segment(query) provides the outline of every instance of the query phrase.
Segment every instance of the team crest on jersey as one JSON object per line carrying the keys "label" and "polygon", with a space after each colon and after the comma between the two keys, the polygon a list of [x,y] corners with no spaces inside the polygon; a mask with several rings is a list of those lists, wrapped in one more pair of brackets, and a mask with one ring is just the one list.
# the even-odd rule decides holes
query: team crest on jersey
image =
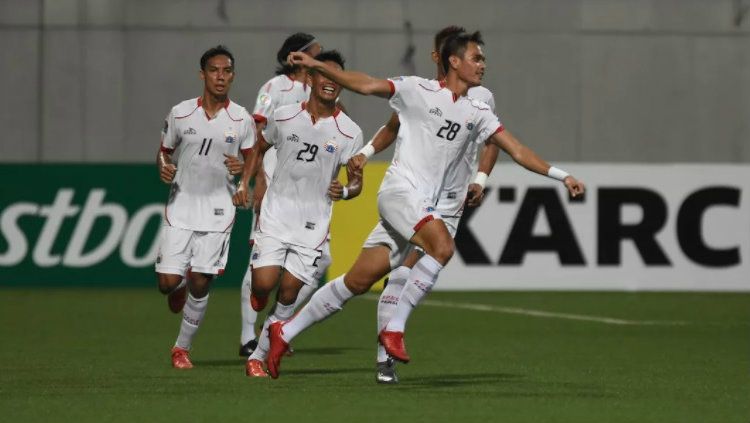
{"label": "team crest on jersey", "polygon": [[271,101],[271,97],[266,93],[262,93],[258,96],[257,100],[257,104],[262,105],[264,106],[269,104]]}
{"label": "team crest on jersey", "polygon": [[429,114],[433,114],[439,117],[442,117],[443,114],[440,108],[438,107],[434,107],[436,108],[429,109]]}
{"label": "team crest on jersey", "polygon": [[299,138],[296,134],[292,134],[289,136],[287,136],[286,140],[291,142],[295,142],[295,143],[299,142]]}
{"label": "team crest on jersey", "polygon": [[232,129],[225,131],[225,142],[230,144],[235,142],[237,138],[237,135]]}
{"label": "team crest on jersey", "polygon": [[332,140],[328,141],[323,145],[323,146],[325,150],[326,151],[330,153],[334,153],[337,151],[338,147],[338,145]]}

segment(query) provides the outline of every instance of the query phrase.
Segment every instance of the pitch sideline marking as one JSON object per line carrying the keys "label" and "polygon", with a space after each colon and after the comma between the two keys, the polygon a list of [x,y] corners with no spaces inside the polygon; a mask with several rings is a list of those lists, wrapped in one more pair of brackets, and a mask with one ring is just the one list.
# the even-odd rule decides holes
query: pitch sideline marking
{"label": "pitch sideline marking", "polygon": [[[653,326],[658,325],[668,326],[687,325],[689,322],[681,321],[635,320],[630,320],[599,316],[564,313],[546,311],[513,307],[496,306],[492,305],[454,302],[428,299],[423,301],[421,305],[429,306],[454,308],[475,311],[494,312],[498,313],[522,315],[543,318],[585,321],[624,326],[627,325]],[[363,297],[377,301],[379,297],[369,294]]]}

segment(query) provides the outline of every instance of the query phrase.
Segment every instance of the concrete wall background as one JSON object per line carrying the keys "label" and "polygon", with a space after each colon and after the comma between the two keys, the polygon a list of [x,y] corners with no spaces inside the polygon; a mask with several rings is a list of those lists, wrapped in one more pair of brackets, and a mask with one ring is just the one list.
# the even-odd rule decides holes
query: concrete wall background
{"label": "concrete wall background", "polygon": [[[750,16],[745,16],[750,0],[476,0],[460,2],[417,0],[248,0],[0,0],[0,129],[0,162],[151,162],[155,155],[163,118],[173,104],[201,93],[197,62],[203,50],[220,42],[229,46],[237,57],[237,74],[231,97],[251,110],[259,86],[273,75],[275,52],[287,34],[300,30],[314,33],[326,47],[339,49],[348,60],[348,67],[384,77],[412,73],[401,61],[408,45],[404,22],[412,23],[416,52],[413,69],[421,76],[433,76],[434,67],[429,58],[432,33],[447,24],[457,24],[484,31],[489,68],[484,84],[495,93],[499,114],[509,129],[548,160],[602,162],[750,162]],[[386,101],[346,93],[343,101],[369,138],[390,113]]]}

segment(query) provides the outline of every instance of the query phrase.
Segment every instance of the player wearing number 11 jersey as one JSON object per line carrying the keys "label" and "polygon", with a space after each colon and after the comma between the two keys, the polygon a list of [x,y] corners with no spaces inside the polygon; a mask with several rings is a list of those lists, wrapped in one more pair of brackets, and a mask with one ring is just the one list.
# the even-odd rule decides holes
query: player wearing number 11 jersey
{"label": "player wearing number 11 jersey", "polygon": [[[178,338],[172,350],[172,365],[176,368],[185,369],[193,367],[188,355],[194,337],[206,311],[210,283],[216,275],[222,273],[227,261],[231,228],[234,222],[235,208],[232,202],[234,187],[233,180],[224,163],[227,156],[235,156],[241,153],[247,158],[255,142],[255,125],[247,110],[228,99],[228,93],[234,77],[234,57],[224,46],[218,46],[205,52],[200,61],[204,89],[203,96],[184,101],[172,108],[165,122],[158,159],[161,180],[171,185],[165,212],[164,226],[156,264],[157,277],[160,291],[169,295],[169,305],[173,312],[184,312]],[[190,267],[192,276],[183,279]]]}

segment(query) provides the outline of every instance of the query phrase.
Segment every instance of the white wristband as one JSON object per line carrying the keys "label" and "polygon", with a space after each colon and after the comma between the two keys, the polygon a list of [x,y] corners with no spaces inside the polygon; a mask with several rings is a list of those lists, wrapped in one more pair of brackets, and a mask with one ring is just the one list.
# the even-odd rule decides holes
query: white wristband
{"label": "white wristband", "polygon": [[371,143],[367,143],[357,154],[361,154],[365,155],[365,157],[369,159],[375,152],[375,148],[374,147]]}
{"label": "white wristband", "polygon": [[548,176],[552,178],[556,179],[560,181],[564,181],[566,177],[570,174],[561,169],[551,166],[548,171]]}
{"label": "white wristband", "polygon": [[343,188],[342,196],[342,200],[343,198],[344,200],[348,198],[348,193],[349,195],[348,189],[345,185]]}
{"label": "white wristband", "polygon": [[484,189],[488,176],[486,173],[482,172],[478,172],[473,182],[474,183],[480,185],[482,189]]}

